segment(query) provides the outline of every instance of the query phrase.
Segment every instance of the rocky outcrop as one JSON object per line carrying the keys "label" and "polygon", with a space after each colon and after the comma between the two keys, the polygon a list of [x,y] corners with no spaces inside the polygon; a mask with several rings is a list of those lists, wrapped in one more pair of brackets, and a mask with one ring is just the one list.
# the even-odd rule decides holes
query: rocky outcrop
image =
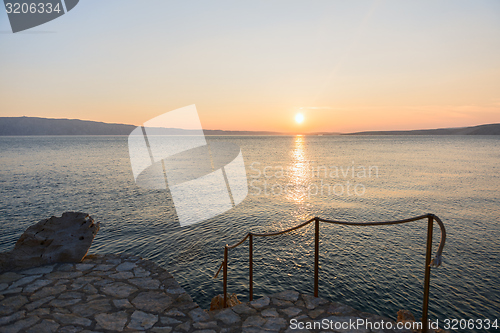
{"label": "rocky outcrop", "polygon": [[61,262],[81,262],[86,255],[99,228],[99,223],[95,223],[93,219],[87,213],[71,212],[66,212],[60,217],[53,217],[42,220],[34,225],[30,226],[21,236],[16,243],[12,251],[0,254],[0,271],[12,270]]}
{"label": "rocky outcrop", "polygon": [[402,323],[410,322],[414,322],[416,321],[415,318],[411,312],[407,310],[399,310],[397,313],[397,322],[404,322]]}
{"label": "rocky outcrop", "polygon": [[[217,310],[225,308],[224,307],[224,299],[223,294],[220,294],[216,296],[211,300],[210,308],[211,312],[213,310]],[[237,295],[234,293],[230,295],[228,293],[227,296],[227,307],[231,307],[242,303],[237,299]]]}

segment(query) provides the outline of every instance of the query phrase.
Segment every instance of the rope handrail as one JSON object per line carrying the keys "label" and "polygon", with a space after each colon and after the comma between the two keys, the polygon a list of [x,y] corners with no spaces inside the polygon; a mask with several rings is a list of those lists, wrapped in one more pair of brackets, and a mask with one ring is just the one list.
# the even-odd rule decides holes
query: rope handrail
{"label": "rope handrail", "polygon": [[258,233],[260,234],[254,233],[250,233],[254,236],[266,237],[270,236],[274,236],[282,234],[293,231],[297,229],[301,228],[314,221],[315,221],[315,218],[313,218],[297,226],[279,232],[267,233]]}
{"label": "rope handrail", "polygon": [[415,221],[426,218],[432,217],[438,222],[441,232],[441,236],[440,243],[438,249],[434,258],[431,262],[431,266],[436,268],[440,266],[442,262],[442,251],[444,247],[446,239],[446,231],[444,225],[439,217],[433,214],[427,214],[415,217],[401,220],[390,221],[374,222],[349,222],[345,221],[329,220],[318,218],[319,221],[324,222],[344,225],[363,226],[386,225],[400,224]]}
{"label": "rope handrail", "polygon": [[[216,279],[223,267],[224,278],[223,285],[224,307],[227,307],[227,278],[228,256],[228,250],[236,248],[249,238],[249,294],[250,302],[253,298],[253,236],[262,237],[276,236],[296,230],[305,226],[314,221],[315,223],[315,249],[314,296],[318,298],[319,272],[319,223],[322,222],[333,224],[356,226],[370,226],[393,225],[411,222],[427,218],[428,219],[426,259],[425,270],[422,323],[427,323],[430,279],[430,271],[431,267],[439,267],[442,263],[442,253],[446,240],[446,231],[443,223],[440,218],[433,214],[427,214],[400,220],[371,222],[355,222],[331,220],[315,217],[296,226],[282,231],[269,233],[248,233],[238,242],[233,245],[226,244],[224,248],[224,258],[213,278]],[[433,223],[434,219],[438,223],[441,233],[440,243],[436,252],[434,259],[431,260],[432,243]],[[423,333],[427,332],[427,326],[423,325]]]}
{"label": "rope handrail", "polygon": [[[441,232],[441,237],[439,246],[435,256],[430,263],[432,267],[437,268],[442,264],[442,252],[445,244],[446,236],[446,230],[440,218],[433,214],[427,214],[401,220],[369,222],[353,222],[333,220],[329,220],[315,217],[299,225],[279,232],[265,233],[252,233],[250,232],[237,243],[233,245],[225,245],[229,249],[233,249],[242,244],[250,235],[255,236],[264,237],[275,236],[290,232],[303,227],[314,221],[317,219],[322,222],[344,225],[361,226],[387,225],[400,224],[420,220],[431,216],[438,222]],[[224,261],[222,261],[219,268],[213,278],[216,279],[224,263]]]}
{"label": "rope handrail", "polygon": [[[231,249],[235,248],[243,243],[248,237],[253,236],[267,237],[268,236],[274,236],[289,232],[300,228],[310,223],[316,219],[314,218],[313,218],[295,227],[278,232],[270,233],[263,234],[249,233],[244,237],[237,243],[233,245],[226,245],[227,249]],[[218,270],[216,274],[214,275],[213,279],[217,278],[218,274],[219,274],[224,263],[224,261],[222,261]]]}

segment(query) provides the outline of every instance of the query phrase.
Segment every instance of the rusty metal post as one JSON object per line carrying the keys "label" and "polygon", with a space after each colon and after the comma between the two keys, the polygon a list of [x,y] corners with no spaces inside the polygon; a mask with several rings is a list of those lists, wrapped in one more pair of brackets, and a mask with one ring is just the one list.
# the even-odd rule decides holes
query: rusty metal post
{"label": "rusty metal post", "polygon": [[319,291],[318,292],[319,286],[319,220],[316,216],[315,221],[315,253],[314,274],[314,297],[318,297]]}
{"label": "rusty metal post", "polygon": [[427,333],[428,329],[428,306],[429,298],[430,280],[431,266],[430,268],[432,246],[433,224],[433,215],[429,213],[428,217],[427,244],[425,266],[424,293],[423,298],[422,323],[422,333]]}
{"label": "rusty metal post", "polygon": [[224,257],[223,276],[223,297],[224,301],[223,308],[226,308],[227,304],[227,276],[228,256],[228,248],[226,244],[224,251]]}
{"label": "rusty metal post", "polygon": [[253,301],[253,236],[250,232],[249,237],[249,301]]}

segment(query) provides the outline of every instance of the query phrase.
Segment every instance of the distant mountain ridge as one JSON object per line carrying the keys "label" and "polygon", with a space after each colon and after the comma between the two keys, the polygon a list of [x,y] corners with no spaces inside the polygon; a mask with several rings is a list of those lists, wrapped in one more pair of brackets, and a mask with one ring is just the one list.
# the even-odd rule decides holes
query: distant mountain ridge
{"label": "distant mountain ridge", "polygon": [[[55,135],[129,135],[137,126],[133,125],[109,123],[72,119],[60,119],[33,117],[0,117],[0,136],[32,136]],[[204,130],[204,135],[282,135],[286,133],[262,131],[236,131],[214,130]],[[176,135],[186,135],[193,134],[198,131],[173,128],[169,130],[169,134]]]}
{"label": "distant mountain ridge", "polygon": [[444,128],[436,129],[418,130],[396,131],[369,131],[350,133],[343,135],[500,135],[500,123],[496,123],[494,124],[488,124],[468,127],[458,128]]}
{"label": "distant mountain ridge", "polygon": [[[22,136],[65,135],[129,135],[137,126],[133,125],[109,123],[71,119],[59,119],[32,117],[0,117],[0,136]],[[423,130],[395,131],[369,131],[341,134],[344,135],[500,135],[500,124],[488,124],[476,126],[459,128],[447,128]],[[287,133],[264,131],[236,131],[214,130],[204,130],[204,135],[292,135],[291,133]],[[180,129],[172,129],[172,134],[182,135],[183,134],[188,135],[193,133],[193,131]],[[306,135],[338,135],[341,133],[325,132],[306,133]]]}
{"label": "distant mountain ridge", "polygon": [[87,121],[72,119],[58,119],[31,117],[0,117],[0,136],[24,136],[47,135],[128,135],[137,126],[120,124],[113,124],[101,122]]}

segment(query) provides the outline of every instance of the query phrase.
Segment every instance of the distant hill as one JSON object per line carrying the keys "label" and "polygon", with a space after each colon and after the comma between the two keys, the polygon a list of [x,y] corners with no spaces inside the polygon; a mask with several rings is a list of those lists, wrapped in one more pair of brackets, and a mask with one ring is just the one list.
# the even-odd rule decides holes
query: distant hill
{"label": "distant hill", "polygon": [[[0,136],[25,136],[48,135],[129,135],[137,126],[133,125],[107,123],[72,119],[55,119],[32,117],[0,117]],[[371,131],[343,134],[344,135],[500,135],[500,124],[489,124],[477,126],[460,128],[448,128],[424,130],[398,131]],[[263,131],[236,131],[214,130],[204,130],[204,135],[292,135],[291,133],[287,133]],[[194,131],[178,129],[171,129],[170,133],[174,135],[189,135]],[[310,135],[339,135],[339,133],[321,132],[307,134]]]}
{"label": "distant hill", "polygon": [[120,124],[114,124],[99,122],[78,120],[76,119],[53,119],[33,117],[0,117],[0,135],[5,136],[22,136],[45,135],[128,135],[137,126]]}
{"label": "distant hill", "polygon": [[419,130],[397,131],[368,131],[352,133],[344,134],[342,135],[500,135],[500,124],[488,124],[484,125],[481,125],[469,127],[457,128],[443,128],[437,129]]}
{"label": "distant hill", "polygon": [[[128,135],[138,126],[123,124],[115,124],[74,119],[59,119],[32,117],[0,117],[0,136],[26,136],[59,135]],[[286,133],[263,131],[236,131],[214,130],[204,130],[204,135],[287,135]],[[169,129],[169,134],[174,135],[185,135],[194,134],[193,130],[174,129]]]}
{"label": "distant hill", "polygon": [[234,136],[241,135],[257,135],[264,136],[283,135],[290,135],[286,133],[275,132],[263,131],[237,131],[215,130],[205,130],[204,128],[204,134],[207,135],[217,135],[221,136],[226,135]]}

